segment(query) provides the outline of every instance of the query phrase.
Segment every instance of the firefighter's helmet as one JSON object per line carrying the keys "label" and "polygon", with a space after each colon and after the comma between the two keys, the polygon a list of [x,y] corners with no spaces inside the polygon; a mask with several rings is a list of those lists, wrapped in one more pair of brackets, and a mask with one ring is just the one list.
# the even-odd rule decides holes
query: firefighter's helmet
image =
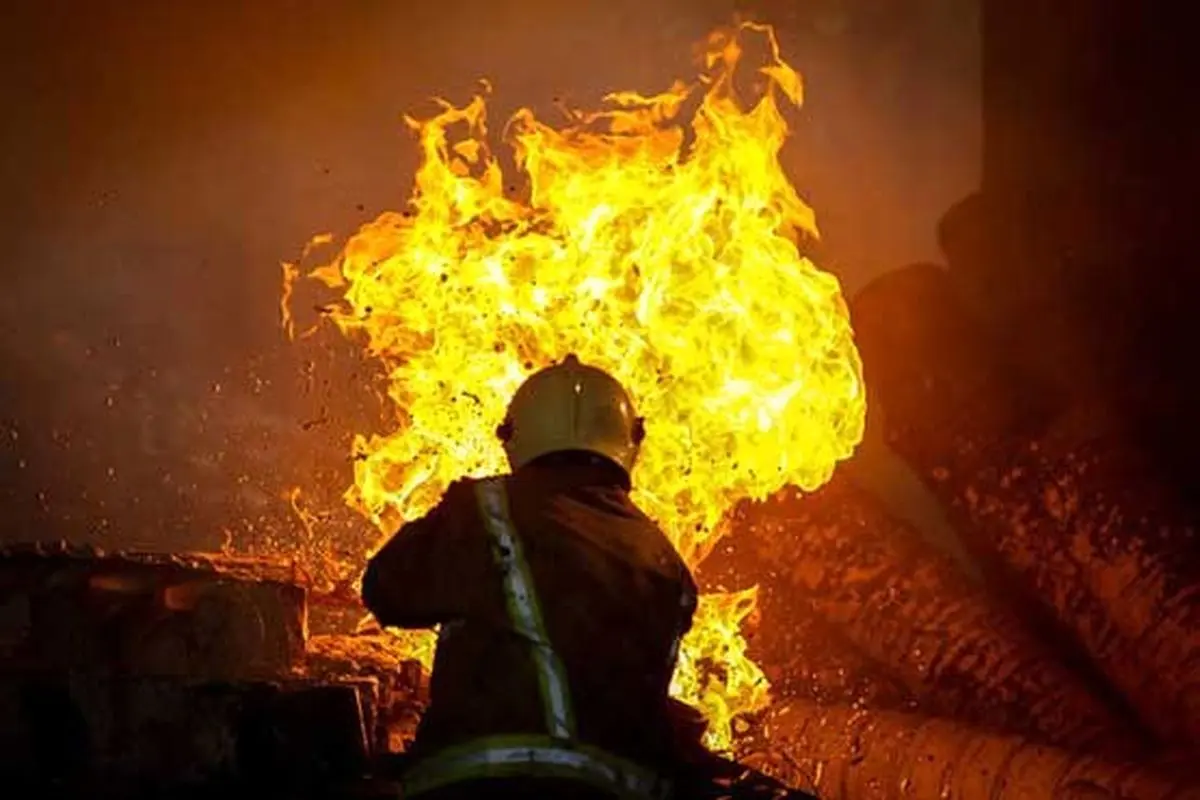
{"label": "firefighter's helmet", "polygon": [[636,414],[631,397],[621,383],[603,370],[581,363],[573,353],[562,361],[533,374],[519,387],[509,405],[505,419],[498,431],[511,467],[515,470],[544,455],[567,451],[583,451],[601,456],[615,463],[628,473],[632,471],[644,433],[642,421]]}

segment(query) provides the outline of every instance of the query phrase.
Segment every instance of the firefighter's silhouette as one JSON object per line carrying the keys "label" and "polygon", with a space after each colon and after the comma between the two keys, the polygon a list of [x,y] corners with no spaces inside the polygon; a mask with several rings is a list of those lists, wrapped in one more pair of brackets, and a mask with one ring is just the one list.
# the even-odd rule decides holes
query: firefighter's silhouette
{"label": "firefighter's silhouette", "polygon": [[370,562],[363,580],[363,600],[382,625],[412,628],[440,627],[428,702],[403,775],[403,795],[427,800],[464,797],[648,798],[694,795],[687,776],[704,773],[703,784],[724,764],[702,748],[703,717],[667,695],[681,640],[691,625],[698,595],[691,573],[665,534],[630,500],[631,474],[645,432],[627,390],[608,373],[570,357],[531,376],[515,393],[499,431],[512,471],[509,475],[453,483],[430,514],[405,525]]}
{"label": "firefighter's silhouette", "polygon": [[477,796],[485,791],[519,795],[663,797],[677,752],[667,692],[681,639],[691,625],[697,591],[689,570],[662,531],[629,500],[630,476],[644,432],[626,388],[607,373],[570,357],[533,375],[516,391],[499,432],[512,469],[511,475],[454,483],[430,514],[406,525],[369,563],[363,582],[363,600],[382,625],[415,628],[440,626],[428,709],[418,729],[404,783],[406,796]]}

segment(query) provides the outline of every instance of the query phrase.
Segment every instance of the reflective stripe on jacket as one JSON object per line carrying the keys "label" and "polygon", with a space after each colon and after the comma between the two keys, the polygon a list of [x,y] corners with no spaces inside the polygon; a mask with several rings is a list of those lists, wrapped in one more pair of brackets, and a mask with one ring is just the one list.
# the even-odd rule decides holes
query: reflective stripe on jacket
{"label": "reflective stripe on jacket", "polygon": [[486,779],[534,776],[578,781],[628,800],[663,800],[671,795],[671,784],[655,772],[605,751],[583,745],[571,745],[547,736],[501,736],[476,740],[441,751],[420,761],[407,772],[402,782],[402,796],[411,797],[455,783]]}
{"label": "reflective stripe on jacket", "polygon": [[520,537],[510,517],[505,487],[501,479],[493,478],[476,483],[475,490],[484,524],[492,540],[493,557],[500,571],[509,618],[516,633],[528,641],[535,666],[547,731],[555,740],[573,741],[577,736],[565,670],[550,641],[544,625],[537,592],[524,555]]}

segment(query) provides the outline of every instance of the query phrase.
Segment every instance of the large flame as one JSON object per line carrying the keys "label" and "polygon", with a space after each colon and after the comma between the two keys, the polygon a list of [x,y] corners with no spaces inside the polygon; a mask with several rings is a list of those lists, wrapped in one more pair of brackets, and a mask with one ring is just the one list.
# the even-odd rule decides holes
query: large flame
{"label": "large flame", "polygon": [[[419,137],[422,158],[409,213],[386,213],[356,233],[333,264],[312,274],[344,294],[332,317],[346,333],[361,335],[386,369],[397,418],[392,434],[358,438],[351,502],[386,533],[429,510],[454,478],[501,472],[506,464],[494,431],[514,390],[528,374],[570,353],[610,371],[629,387],[648,423],[643,454],[634,476],[637,502],[663,526],[690,564],[697,565],[721,535],[724,515],[741,498],[764,498],[789,483],[810,490],[821,485],[861,439],[865,410],[860,364],[838,283],[798,252],[799,236],[816,234],[812,212],[794,190],[777,159],[788,130],[777,102],[801,103],[801,78],[783,61],[770,27],[747,23],[709,37],[700,80],[650,96],[627,92],[609,94],[600,112],[570,112],[566,124],[555,128],[522,109],[504,129],[517,166],[507,174],[489,148],[482,95],[460,108],[443,102],[436,117],[407,121]],[[738,625],[754,606],[752,592],[702,597],[694,631],[686,641],[674,691],[703,709],[710,720],[710,745],[728,747],[735,715],[764,707],[769,691],[762,672],[747,658]],[[733,79],[748,35],[767,44],[756,100],[747,105],[738,98]],[[432,640],[408,638],[427,664]]]}

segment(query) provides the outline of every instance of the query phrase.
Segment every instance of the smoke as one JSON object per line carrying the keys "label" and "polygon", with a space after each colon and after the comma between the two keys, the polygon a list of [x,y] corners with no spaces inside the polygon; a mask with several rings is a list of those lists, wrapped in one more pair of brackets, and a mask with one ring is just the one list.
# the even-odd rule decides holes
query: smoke
{"label": "smoke", "polygon": [[[978,44],[970,5],[928,0],[736,4],[730,0],[559,2],[548,0],[320,3],[295,0],[193,4],[44,1],[10,4],[5,43],[3,154],[0,171],[9,202],[7,291],[0,298],[0,500],[7,510],[0,539],[74,538],[111,546],[214,547],[229,535],[244,541],[292,541],[297,526],[282,495],[293,484],[311,488],[320,507],[333,507],[350,477],[349,434],[385,424],[365,366],[350,345],[330,336],[291,346],[281,336],[277,311],[281,260],[293,259],[311,234],[328,230],[341,235],[406,199],[415,154],[399,115],[427,110],[434,94],[462,100],[485,75],[495,84],[495,125],[519,103],[549,114],[556,99],[585,103],[614,88],[656,89],[691,71],[692,44],[739,8],[778,25],[787,56],[808,78],[808,99],[787,157],[825,232],[822,257],[852,289],[882,269],[933,257],[937,216],[978,182]],[[334,512],[322,521],[357,530],[358,520]]]}

